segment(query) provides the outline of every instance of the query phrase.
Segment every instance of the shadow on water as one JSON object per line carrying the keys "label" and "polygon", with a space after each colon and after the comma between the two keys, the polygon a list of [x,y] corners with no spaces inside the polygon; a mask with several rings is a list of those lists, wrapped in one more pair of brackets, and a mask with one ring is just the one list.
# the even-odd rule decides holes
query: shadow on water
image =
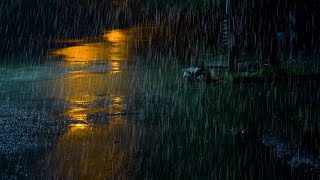
{"label": "shadow on water", "polygon": [[[8,103],[18,104],[21,110],[30,110],[30,103],[34,105],[34,111],[46,112],[46,118],[53,124],[37,121],[48,132],[54,125],[60,133],[52,133],[54,137],[50,146],[45,146],[43,153],[32,153],[15,161],[5,160],[13,164],[1,167],[2,177],[17,176],[20,170],[11,170],[18,164],[30,165],[23,173],[45,179],[130,179],[174,177],[180,178],[233,179],[287,179],[312,178],[313,174],[289,168],[284,159],[277,158],[273,151],[264,147],[259,139],[265,133],[298,139],[296,130],[300,125],[275,120],[274,116],[281,117],[308,104],[312,98],[304,98],[307,93],[315,99],[319,99],[319,93],[309,91],[315,89],[303,86],[294,88],[283,85],[233,85],[226,83],[216,85],[188,84],[181,77],[183,66],[174,56],[163,53],[159,53],[158,49],[140,48],[149,46],[150,40],[150,32],[153,26],[105,31],[101,36],[94,39],[78,40],[57,40],[57,43],[67,44],[68,46],[56,49],[51,52],[47,63],[37,66],[0,69],[3,76],[0,80],[1,97]],[[12,156],[18,152],[25,152],[25,148],[19,147],[17,151],[2,157]],[[35,131],[34,136],[42,140],[44,134]],[[140,54],[136,51],[137,47],[146,51]],[[235,134],[236,129],[246,133]],[[13,140],[21,135],[12,134]],[[37,152],[32,147],[28,152]],[[19,132],[19,128],[13,130]],[[29,158],[33,160],[25,162]]]}

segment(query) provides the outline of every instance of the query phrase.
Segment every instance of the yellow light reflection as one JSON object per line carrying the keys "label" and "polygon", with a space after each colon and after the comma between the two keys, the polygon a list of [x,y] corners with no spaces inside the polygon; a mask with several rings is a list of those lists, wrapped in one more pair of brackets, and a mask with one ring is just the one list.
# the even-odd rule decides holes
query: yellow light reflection
{"label": "yellow light reflection", "polygon": [[56,57],[57,56],[62,56],[64,60],[68,61],[69,62],[68,66],[78,66],[85,65],[89,63],[93,63],[97,61],[110,60],[124,60],[128,59],[129,55],[129,52],[126,46],[123,46],[113,45],[109,43],[104,42],[102,43],[97,43],[85,44],[64,48],[55,50],[52,52],[52,56]]}
{"label": "yellow light reflection", "polygon": [[128,95],[129,88],[126,88],[130,80],[131,82],[131,77],[125,71],[120,74],[113,74],[108,72],[95,74],[90,72],[85,73],[87,74],[72,74],[68,77],[56,80],[54,83],[57,87],[53,89],[53,95],[79,105],[91,103],[101,98],[100,94],[104,94],[104,93],[117,95],[118,94],[124,95]]}
{"label": "yellow light reflection", "polygon": [[[53,94],[71,103],[68,109],[64,114],[72,119],[77,120],[86,121],[87,115],[90,113],[103,112],[107,111],[112,113],[121,111],[125,108],[122,104],[122,99],[115,94],[120,94],[124,97],[127,93],[127,91],[120,90],[128,86],[128,82],[131,78],[126,76],[125,72],[121,72],[121,64],[120,60],[129,60],[131,55],[130,48],[134,45],[132,40],[135,36],[140,39],[141,35],[135,35],[141,32],[140,30],[133,28],[132,29],[120,30],[112,30],[104,32],[102,39],[96,38],[90,42],[89,42],[84,39],[77,39],[59,40],[56,42],[67,42],[78,43],[78,45],[57,49],[51,52],[52,57],[61,57],[67,63],[63,64],[69,69],[68,76],[57,80],[54,83],[56,87]],[[97,108],[84,106],[103,98],[96,94],[114,94],[113,100],[114,104],[110,104],[105,107],[101,107]],[[95,67],[91,67],[97,61],[108,64],[111,69],[98,72],[97,73]]]}
{"label": "yellow light reflection", "polygon": [[119,62],[115,61],[114,61],[110,64],[112,65],[112,69],[113,73],[117,73],[120,72],[120,66]]}
{"label": "yellow light reflection", "polygon": [[121,97],[116,97],[113,99],[114,103],[121,103],[122,100]]}
{"label": "yellow light reflection", "polygon": [[85,108],[73,107],[75,108],[70,108],[72,109],[64,113],[65,115],[70,117],[74,120],[76,120],[85,121],[86,119],[87,113]]}
{"label": "yellow light reflection", "polygon": [[69,133],[74,134],[78,134],[79,131],[82,132],[90,127],[90,125],[86,124],[70,124],[69,127]]}
{"label": "yellow light reflection", "polygon": [[[62,99],[71,104],[63,114],[74,120],[89,122],[89,114],[100,113],[110,114],[106,118],[109,123],[93,127],[91,124],[73,124],[69,126],[69,131],[61,137],[48,157],[49,161],[47,169],[49,169],[57,179],[113,179],[116,177],[122,179],[126,178],[123,172],[128,168],[133,159],[132,153],[130,149],[133,140],[129,138],[134,137],[131,133],[139,132],[123,117],[117,115],[124,111],[126,107],[123,97],[128,97],[131,93],[131,89],[132,75],[126,71],[121,71],[123,60],[128,61],[131,57],[131,52],[130,50],[133,44],[132,38],[142,38],[133,34],[140,29],[129,29],[125,30],[118,30],[106,31],[100,39],[101,42],[96,42],[90,43],[86,41],[74,40],[80,44],[73,46],[54,50],[51,55],[56,59],[61,57],[66,63],[62,63],[68,71],[66,77],[52,80],[50,92],[49,94],[55,98]],[[97,68],[98,63],[102,70]],[[119,138],[123,136],[125,140]],[[113,143],[116,141],[120,143]]]}
{"label": "yellow light reflection", "polygon": [[69,117],[74,120],[85,121],[86,121],[87,115],[90,114],[100,112],[104,112],[108,114],[116,114],[121,113],[121,111],[125,109],[125,106],[122,104],[117,104],[122,101],[121,100],[117,102],[116,102],[105,107],[86,108],[72,107],[67,111],[64,114],[64,115]]}
{"label": "yellow light reflection", "polygon": [[131,55],[130,48],[132,45],[131,39],[128,32],[124,30],[112,30],[106,32],[103,36],[105,39],[100,42],[86,43],[78,39],[74,40],[67,40],[67,42],[80,42],[81,44],[69,47],[54,50],[51,54],[52,57],[63,57],[64,60],[68,61],[68,66],[80,66],[85,65],[89,63],[93,63],[97,61],[112,60],[112,61],[127,60],[129,59]]}
{"label": "yellow light reflection", "polygon": [[[126,172],[130,172],[130,163],[135,161],[132,150],[130,149],[132,141],[134,136],[131,132],[137,132],[137,130],[133,130],[133,127],[129,126],[114,125],[111,129],[109,125],[105,125],[92,128],[88,125],[80,124],[70,126],[70,131],[62,137],[57,143],[55,147],[48,156],[47,166],[44,169],[48,169],[54,179],[77,179],[81,180],[94,179],[128,179]],[[126,137],[130,140],[118,139],[123,136],[123,133],[126,133]],[[87,133],[78,133],[84,131]],[[116,141],[119,143],[112,143]]]}
{"label": "yellow light reflection", "polygon": [[128,41],[128,37],[126,33],[124,32],[126,31],[120,30],[110,30],[112,31],[107,31],[106,35],[105,33],[104,36],[109,42],[110,42],[119,44],[124,42],[127,41]]}
{"label": "yellow light reflection", "polygon": [[112,69],[115,70],[119,70],[120,68],[119,69],[120,66],[118,62],[112,62]]}

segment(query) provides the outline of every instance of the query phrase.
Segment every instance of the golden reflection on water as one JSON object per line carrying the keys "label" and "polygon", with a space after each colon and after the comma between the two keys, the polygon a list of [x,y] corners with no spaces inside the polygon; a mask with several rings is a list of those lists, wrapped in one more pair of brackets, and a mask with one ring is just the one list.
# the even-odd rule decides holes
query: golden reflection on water
{"label": "golden reflection on water", "polygon": [[99,107],[90,108],[86,108],[72,107],[71,105],[70,110],[69,110],[64,113],[67,116],[73,119],[74,120],[86,121],[87,115],[99,112],[104,112],[110,114],[119,114],[123,109],[124,111],[125,107],[123,104],[119,104],[115,103],[105,107],[97,108]]}
{"label": "golden reflection on water", "polygon": [[120,44],[128,40],[128,37],[126,33],[122,30],[113,30],[111,31],[106,33],[102,36],[104,37],[110,42],[118,44]]}
{"label": "golden reflection on water", "polygon": [[[60,56],[69,63],[70,66],[79,66],[98,61],[102,61],[109,60],[113,61],[128,60],[131,56],[130,48],[132,44],[131,42],[132,36],[128,35],[130,31],[120,30],[112,30],[110,31],[106,31],[101,40],[100,38],[100,42],[82,43],[78,45],[73,46],[54,50],[51,54],[53,56]],[[72,40],[68,40],[65,42],[72,42]],[[75,42],[79,41],[80,40],[75,40]],[[62,40],[58,42],[63,42]]]}
{"label": "golden reflection on water", "polygon": [[87,112],[85,108],[77,107],[73,107],[75,108],[70,108],[72,109],[66,112],[65,111],[65,115],[70,117],[75,120],[86,121]]}
{"label": "golden reflection on water", "polygon": [[[130,165],[134,160],[132,153],[129,148],[131,142],[128,138],[133,137],[132,133],[135,132],[131,126],[124,127],[121,119],[111,118],[111,121],[115,122],[115,124],[92,127],[90,125],[80,124],[70,126],[68,133],[61,137],[52,153],[50,154],[49,167],[46,168],[54,179],[120,179],[127,179],[126,173],[130,171]],[[126,133],[127,138],[120,138]]]}
{"label": "golden reflection on water", "polygon": [[120,72],[120,66],[119,62],[115,62],[115,61],[111,63],[112,67],[113,73],[117,73]]}
{"label": "golden reflection on water", "polygon": [[91,126],[87,124],[72,124],[70,125],[69,126],[69,134],[77,134],[80,130],[81,132]]}
{"label": "golden reflection on water", "polygon": [[[71,124],[67,132],[59,140],[49,156],[50,161],[47,169],[51,169],[56,178],[67,179],[106,179],[121,175],[132,161],[131,151],[123,146],[130,146],[128,141],[122,141],[118,144],[114,144],[113,142],[123,136],[132,137],[128,132],[133,128],[125,117],[118,115],[127,108],[123,98],[130,96],[132,76],[128,71],[123,70],[124,63],[132,57],[130,50],[132,46],[133,30],[112,30],[105,32],[99,42],[93,42],[83,43],[79,40],[80,44],[69,47],[54,50],[51,55],[53,57],[60,57],[63,61],[62,66],[67,70],[67,74],[64,78],[57,79],[52,82],[52,95],[56,98],[64,99],[68,104],[64,115],[73,120],[84,121],[80,123]],[[91,125],[88,116],[89,114],[102,113],[109,115],[105,117],[108,120],[106,124],[98,126]]]}
{"label": "golden reflection on water", "polygon": [[[120,96],[127,96],[128,92],[126,88],[126,84],[131,79],[125,71],[118,75],[113,73],[120,73],[124,61],[128,61],[130,59],[131,55],[130,49],[132,45],[132,31],[130,30],[116,30],[106,31],[99,40],[99,42],[84,43],[78,39],[74,41],[70,40],[66,40],[66,42],[79,42],[79,44],[69,47],[53,50],[50,57],[61,57],[65,62],[64,66],[69,69],[68,76],[61,79],[56,80],[55,84],[58,88],[53,91],[55,95],[73,104],[69,108],[64,114],[72,119],[77,120],[86,121],[87,115],[91,113],[101,112],[116,113],[124,109],[124,105],[119,105],[120,101]],[[114,104],[109,104],[108,107],[84,107],[83,105],[89,104],[103,98],[96,94],[111,94],[114,98]],[[109,68],[102,71],[97,71],[94,66],[97,62]],[[86,66],[93,66],[89,68]],[[63,42],[62,40],[57,42]]]}
{"label": "golden reflection on water", "polygon": [[115,103],[120,103],[122,101],[121,97],[116,97],[113,99]]}

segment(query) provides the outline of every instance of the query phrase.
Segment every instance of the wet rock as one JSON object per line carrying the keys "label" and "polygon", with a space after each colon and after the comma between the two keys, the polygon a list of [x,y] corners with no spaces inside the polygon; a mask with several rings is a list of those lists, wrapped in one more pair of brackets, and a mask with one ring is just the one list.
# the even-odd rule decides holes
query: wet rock
{"label": "wet rock", "polygon": [[202,75],[197,76],[197,80],[202,81],[206,81],[206,77],[202,74]]}
{"label": "wet rock", "polygon": [[287,145],[283,143],[280,143],[276,145],[274,151],[275,152],[277,157],[281,158],[285,158],[286,156],[290,155],[290,152]]}
{"label": "wet rock", "polygon": [[203,75],[203,69],[202,69],[198,67],[191,67],[187,69],[186,69],[183,74],[183,78],[187,79],[189,81],[194,81],[196,80],[198,76]]}
{"label": "wet rock", "polygon": [[271,147],[273,151],[278,158],[284,158],[288,156],[291,154],[287,144],[286,145],[283,141],[276,137],[274,137],[270,135],[264,134],[261,138],[261,142],[267,147]]}
{"label": "wet rock", "polygon": [[[286,143],[279,138],[276,137],[269,134],[264,134],[260,139],[263,145],[272,149],[276,156],[281,159],[285,162],[292,167],[297,168],[307,169],[311,171],[313,171],[320,172],[320,159],[315,156],[311,154],[299,154],[302,150],[293,146],[289,143]],[[293,148],[288,148],[291,147]]]}
{"label": "wet rock", "polygon": [[302,155],[296,154],[290,159],[292,160],[288,161],[288,165],[289,165],[296,168],[307,168],[312,170],[319,171],[320,169],[320,160],[316,158],[311,155]]}
{"label": "wet rock", "polygon": [[227,69],[224,68],[226,67],[220,67],[208,65],[209,66],[204,66],[204,68],[195,67],[191,67],[185,70],[183,74],[183,78],[187,79],[190,82],[194,82],[196,81],[209,83],[212,82],[217,82],[223,79],[225,75]]}
{"label": "wet rock", "polygon": [[277,144],[282,143],[280,139],[277,138],[270,135],[264,134],[261,139],[262,143],[266,146],[268,147],[272,146],[276,146]]}
{"label": "wet rock", "polygon": [[235,137],[238,136],[240,136],[246,134],[246,130],[244,129],[236,128],[232,128],[230,131],[231,135]]}

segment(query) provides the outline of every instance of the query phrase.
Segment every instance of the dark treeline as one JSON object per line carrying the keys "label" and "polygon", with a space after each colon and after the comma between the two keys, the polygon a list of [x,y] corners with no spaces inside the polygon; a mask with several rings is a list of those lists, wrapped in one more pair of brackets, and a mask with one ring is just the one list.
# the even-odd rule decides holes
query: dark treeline
{"label": "dark treeline", "polygon": [[45,46],[47,42],[53,39],[66,38],[79,38],[85,36],[89,36],[96,35],[106,28],[125,26],[130,25],[131,11],[125,8],[130,6],[128,1],[122,3],[112,2],[108,0],[93,1],[83,0],[9,0],[0,2],[0,36],[2,43],[0,54],[14,53],[18,53],[19,51],[32,46]]}
{"label": "dark treeline", "polygon": [[[2,26],[1,34],[4,35],[12,34],[15,36],[19,36],[32,35],[33,37],[45,35],[49,35],[54,37],[71,36],[76,36],[84,32],[88,33],[89,31],[93,32],[101,26],[107,26],[110,19],[114,19],[113,14],[113,4],[108,1],[94,1],[94,2],[83,0],[27,0],[15,1],[10,1],[0,2],[1,12],[1,28]],[[9,28],[9,32],[5,30]]]}
{"label": "dark treeline", "polygon": [[235,37],[236,45],[235,51],[254,51],[261,56],[260,59],[264,61],[269,61],[269,63],[276,64],[278,60],[277,53],[280,51],[290,51],[294,53],[301,51],[308,53],[319,53],[319,42],[320,38],[319,33],[319,14],[318,10],[320,6],[318,1],[314,0],[305,1],[299,0],[277,0],[255,1],[245,0],[247,1],[234,1],[231,4],[231,31]]}
{"label": "dark treeline", "polygon": [[[222,23],[226,16],[225,0],[191,0],[187,1],[179,0],[140,0],[136,1],[130,0],[36,0],[9,0],[0,2],[0,35],[2,43],[2,53],[10,51],[15,52],[20,43],[22,48],[27,43],[36,44],[40,41],[61,38],[79,37],[98,34],[105,28],[124,27],[135,24],[151,23],[160,25],[161,35],[169,42],[173,44],[179,44],[189,47],[195,44],[199,46],[209,44],[219,47],[222,43]],[[231,11],[229,15],[231,36],[235,37],[236,51],[254,51],[261,54],[262,58],[267,58],[272,55],[271,51],[276,51],[273,45],[277,40],[277,34],[285,36],[285,47],[289,49],[294,43],[294,48],[313,51],[318,50],[319,34],[318,11],[320,3],[316,0],[303,1],[299,0],[246,0],[242,1],[230,0]]]}
{"label": "dark treeline", "polygon": [[[188,45],[205,46],[208,44],[214,45],[215,50],[224,47],[223,39],[223,24],[224,20],[229,20],[229,31],[228,38],[230,42],[232,58],[244,53],[254,54],[262,64],[266,63],[275,65],[279,63],[279,51],[296,56],[300,51],[307,55],[319,53],[320,31],[319,23],[320,14],[318,10],[320,7],[320,2],[316,0],[243,0],[245,1],[230,0],[230,6],[228,14],[226,16],[226,1],[222,0],[192,0],[188,1],[176,0],[166,0],[162,1],[148,0],[144,0],[142,4],[154,7],[155,11],[151,11],[153,15],[157,13],[162,25],[162,31],[169,34],[165,37],[169,40],[177,44],[187,45],[183,48],[191,47]],[[198,51],[193,46],[185,52]],[[235,59],[234,66],[237,62]],[[157,17],[154,21],[157,22]]]}

